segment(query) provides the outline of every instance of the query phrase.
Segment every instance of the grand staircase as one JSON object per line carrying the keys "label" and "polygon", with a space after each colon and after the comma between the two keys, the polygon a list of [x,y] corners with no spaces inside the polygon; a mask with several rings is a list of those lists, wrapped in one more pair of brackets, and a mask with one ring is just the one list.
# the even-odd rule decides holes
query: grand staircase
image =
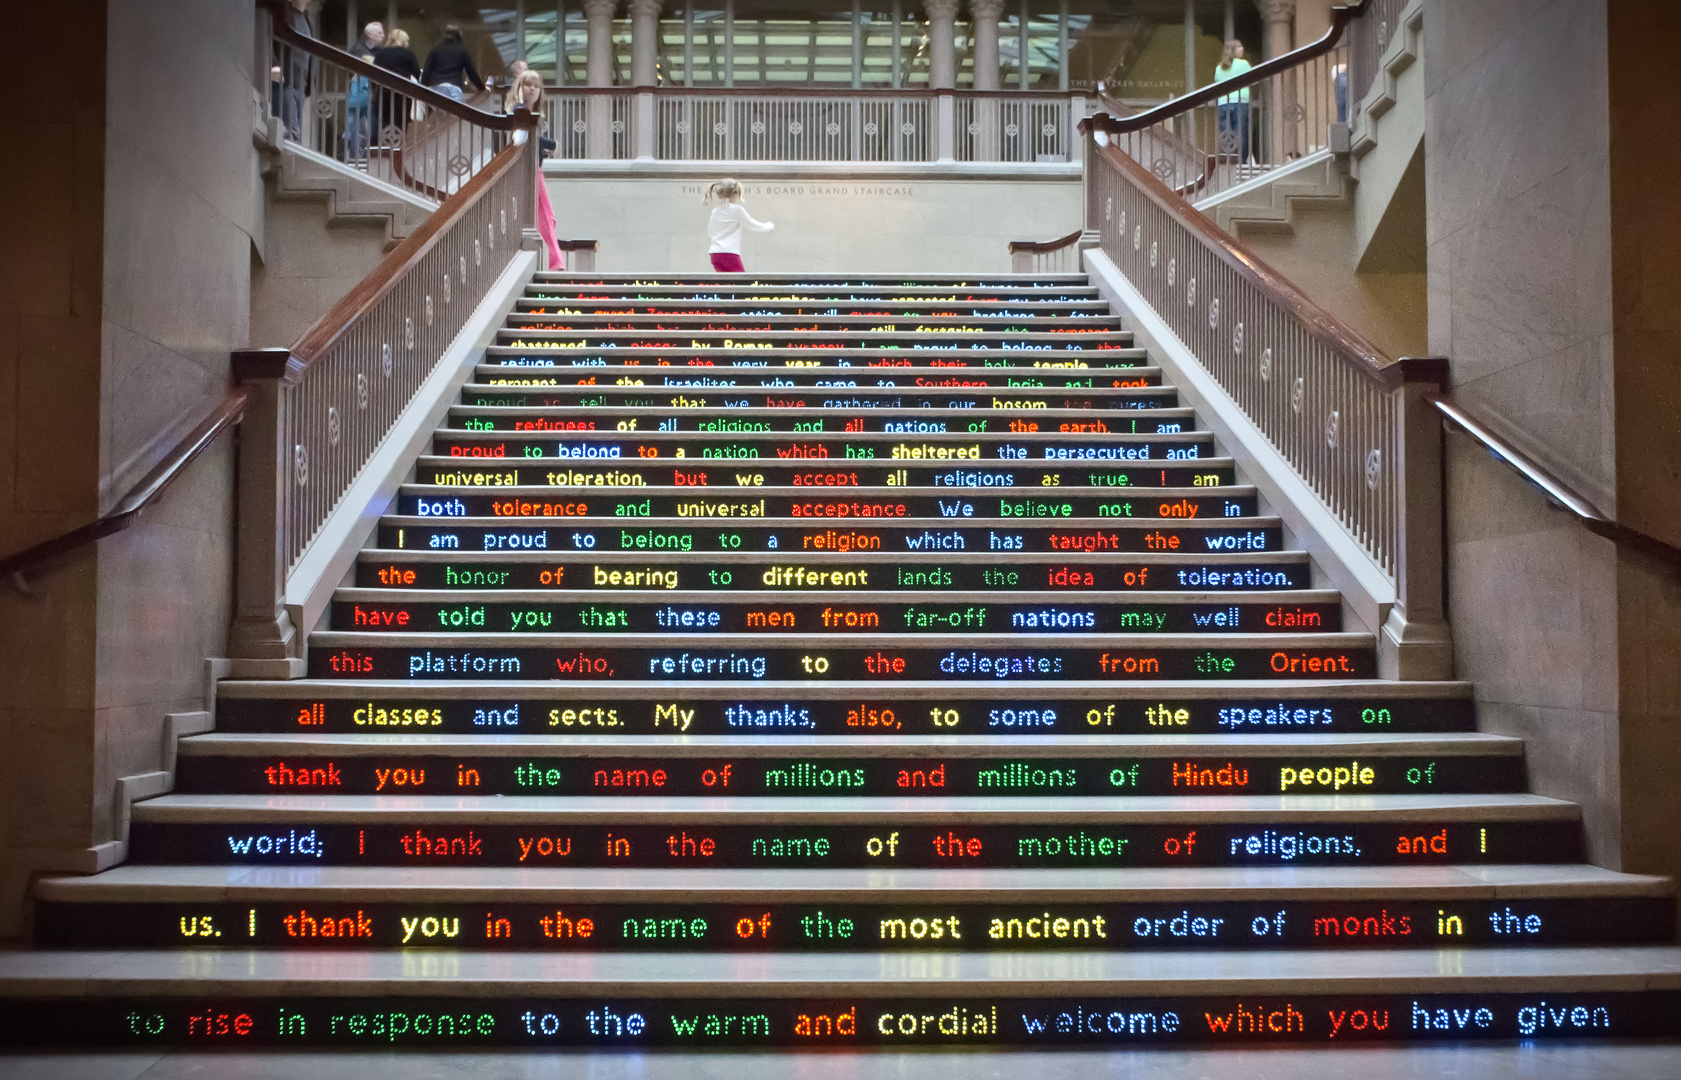
{"label": "grand staircase", "polygon": [[309,641],[307,679],[221,683],[214,732],[181,741],[175,791],[133,806],[127,862],[102,874],[38,882],[34,951],[0,956],[13,1042],[195,1046],[1076,1046],[1674,1035],[1679,994],[1673,939],[1672,883],[1587,866],[1578,807],[1527,792],[1522,743],[1480,731],[1466,684],[1377,680],[1372,634],[1346,622],[1343,603],[1084,278],[583,278],[544,274],[530,286]]}

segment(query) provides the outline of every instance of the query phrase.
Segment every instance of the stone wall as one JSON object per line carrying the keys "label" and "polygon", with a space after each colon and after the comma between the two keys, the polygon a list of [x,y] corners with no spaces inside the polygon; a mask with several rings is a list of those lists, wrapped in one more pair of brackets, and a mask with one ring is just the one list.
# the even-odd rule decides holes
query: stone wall
{"label": "stone wall", "polygon": [[[744,186],[743,204],[755,218],[776,224],[774,233],[746,233],[742,254],[748,272],[819,272],[1000,273],[1009,271],[1008,241],[1052,239],[1080,228],[1083,215],[1078,167],[1058,166],[965,171],[935,167],[867,171],[758,166],[737,176]],[[546,175],[561,237],[600,240],[597,269],[608,272],[665,273],[709,270],[705,189],[724,172],[663,166],[604,168],[563,164]]]}
{"label": "stone wall", "polygon": [[[1654,161],[1638,116],[1662,128],[1666,104],[1649,96],[1669,35],[1652,21],[1677,22],[1673,5],[1630,5],[1617,37],[1609,35],[1605,0],[1534,0],[1497,4],[1429,0],[1425,20],[1427,247],[1431,349],[1452,359],[1453,393],[1612,514],[1677,541],[1675,404],[1681,383],[1677,367],[1677,220],[1673,194],[1674,161]],[[1527,738],[1533,787],[1583,804],[1592,858],[1605,866],[1671,873],[1681,871],[1671,779],[1681,765],[1675,625],[1681,599],[1672,576],[1588,533],[1461,436],[1450,436],[1447,461],[1451,612],[1461,676],[1475,682],[1483,727]]]}
{"label": "stone wall", "polygon": [[[14,14],[15,93],[0,120],[0,146],[10,163],[0,194],[9,221],[0,231],[0,385],[0,550],[12,551],[85,522],[111,506],[227,389],[228,352],[246,344],[251,234],[261,207],[251,132],[257,106],[252,87],[254,8],[211,0],[113,0],[24,7]],[[206,658],[224,652],[232,559],[232,441],[226,439],[197,462],[140,524],[38,576],[32,596],[0,595],[0,647],[6,656],[0,737],[4,739],[4,880],[0,882],[0,934],[19,930],[26,877],[43,869],[91,870],[113,859],[112,799],[116,778],[160,768],[164,713],[202,708]],[[72,32],[77,42],[75,77],[66,84],[65,43]]]}

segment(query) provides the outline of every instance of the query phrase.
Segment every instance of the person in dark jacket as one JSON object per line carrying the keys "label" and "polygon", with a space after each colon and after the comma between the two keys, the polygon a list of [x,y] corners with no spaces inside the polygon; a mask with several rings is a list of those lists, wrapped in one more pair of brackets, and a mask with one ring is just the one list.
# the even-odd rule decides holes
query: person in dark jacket
{"label": "person in dark jacket", "polygon": [[427,59],[422,81],[424,85],[434,88],[458,101],[464,101],[461,85],[463,75],[478,90],[485,90],[485,83],[477,72],[470,55],[462,40],[460,26],[451,23],[444,28],[442,40],[433,48]]}
{"label": "person in dark jacket", "polygon": [[[373,62],[378,66],[403,78],[418,81],[422,72],[419,62],[409,45],[409,36],[402,29],[392,29],[387,36],[385,44],[373,53]],[[408,121],[408,108],[405,101],[392,92],[381,88],[376,88],[374,97],[378,122],[376,133],[378,143],[388,146],[397,142]]]}
{"label": "person in dark jacket", "polygon": [[[277,42],[282,62],[271,67],[271,84],[277,94],[273,105],[274,110],[282,119],[287,137],[293,141],[300,141],[305,98],[311,92],[312,58],[300,49],[281,49]],[[300,35],[311,38],[318,38],[307,11],[309,0],[291,0],[290,9],[286,12],[287,24]]]}

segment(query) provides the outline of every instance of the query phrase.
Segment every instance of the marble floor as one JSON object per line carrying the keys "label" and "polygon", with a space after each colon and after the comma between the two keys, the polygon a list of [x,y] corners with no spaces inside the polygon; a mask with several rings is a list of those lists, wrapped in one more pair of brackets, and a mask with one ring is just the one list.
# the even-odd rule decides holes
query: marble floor
{"label": "marble floor", "polygon": [[473,1055],[310,1053],[266,1054],[22,1054],[0,1058],[2,1080],[410,1080],[823,1080],[1119,1080],[1236,1080],[1427,1080],[1681,1080],[1681,1045],[1624,1043],[1503,1046],[1224,1051],[1136,1051],[1121,1053],[959,1053],[757,1055],[735,1054],[588,1054],[486,1053]]}

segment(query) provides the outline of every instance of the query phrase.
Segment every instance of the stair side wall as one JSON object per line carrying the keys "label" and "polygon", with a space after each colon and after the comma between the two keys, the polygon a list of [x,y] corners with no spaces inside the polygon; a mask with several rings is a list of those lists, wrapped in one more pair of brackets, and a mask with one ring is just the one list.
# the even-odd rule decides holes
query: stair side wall
{"label": "stair side wall", "polygon": [[[1670,107],[1651,95],[1651,78],[1681,21],[1674,7],[1567,0],[1490,9],[1447,0],[1429,0],[1424,13],[1430,349],[1451,358],[1454,395],[1612,515],[1675,543],[1681,542],[1675,487],[1678,448],[1674,404],[1681,396],[1681,329],[1674,317],[1681,271],[1681,224],[1664,192],[1673,186],[1676,153],[1650,137]],[[1681,685],[1675,676],[1681,591],[1675,577],[1583,530],[1462,436],[1450,435],[1447,459],[1449,591],[1460,673],[1475,683],[1484,728],[1526,738],[1534,790],[1582,804],[1592,860],[1614,868],[1675,874],[1681,867],[1674,780],[1681,772]]]}
{"label": "stair side wall", "polygon": [[[77,0],[19,8],[12,23],[17,84],[37,89],[15,96],[0,129],[10,187],[0,204],[16,211],[0,250],[0,519],[0,547],[13,551],[86,522],[111,506],[227,390],[229,351],[247,344],[250,251],[260,232],[256,154],[249,136],[260,112],[253,85],[254,7],[224,4],[213,18],[186,0]],[[225,648],[232,570],[232,439],[225,439],[202,456],[136,527],[79,552],[35,577],[33,596],[0,589],[0,742],[0,935],[21,932],[28,878],[44,870],[91,872],[115,858],[118,779],[163,770],[166,714],[203,709],[204,660]],[[76,91],[64,91],[66,27],[76,27]]]}

